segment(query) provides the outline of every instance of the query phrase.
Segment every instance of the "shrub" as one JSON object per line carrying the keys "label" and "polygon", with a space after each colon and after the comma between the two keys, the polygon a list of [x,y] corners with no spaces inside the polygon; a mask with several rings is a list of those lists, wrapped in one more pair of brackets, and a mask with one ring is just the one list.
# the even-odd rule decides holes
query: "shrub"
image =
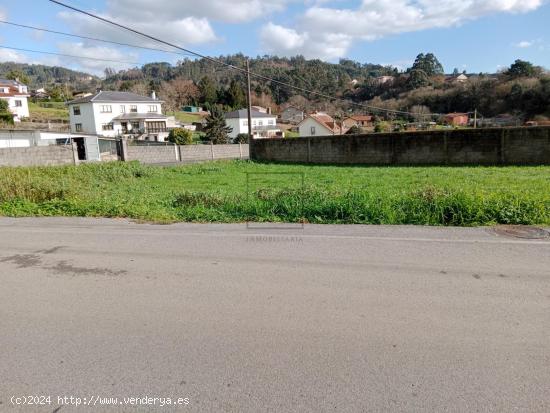
{"label": "shrub", "polygon": [[171,130],[168,137],[168,141],[174,143],[178,145],[188,145],[193,144],[193,134],[190,130],[182,128],[176,128]]}

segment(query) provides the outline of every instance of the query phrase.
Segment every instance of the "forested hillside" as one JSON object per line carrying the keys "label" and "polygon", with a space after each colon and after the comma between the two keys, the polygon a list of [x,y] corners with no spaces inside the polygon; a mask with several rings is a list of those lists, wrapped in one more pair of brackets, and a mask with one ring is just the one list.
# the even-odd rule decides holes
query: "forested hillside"
{"label": "forested hillside", "polygon": [[5,77],[11,73],[17,73],[22,75],[24,81],[32,88],[50,87],[56,84],[62,84],[74,89],[91,88],[99,84],[101,80],[97,77],[83,72],[76,71],[62,67],[54,66],[37,65],[9,62],[0,63],[0,77]]}

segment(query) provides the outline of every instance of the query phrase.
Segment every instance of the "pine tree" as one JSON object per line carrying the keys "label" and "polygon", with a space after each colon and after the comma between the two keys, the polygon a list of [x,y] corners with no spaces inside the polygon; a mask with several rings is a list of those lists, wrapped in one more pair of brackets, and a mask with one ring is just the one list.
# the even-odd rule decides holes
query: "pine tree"
{"label": "pine tree", "polygon": [[215,144],[225,144],[229,142],[229,138],[228,134],[232,132],[232,128],[226,125],[224,114],[219,106],[212,106],[210,115],[206,119],[206,126],[204,127],[204,131],[206,136],[206,140],[211,142]]}

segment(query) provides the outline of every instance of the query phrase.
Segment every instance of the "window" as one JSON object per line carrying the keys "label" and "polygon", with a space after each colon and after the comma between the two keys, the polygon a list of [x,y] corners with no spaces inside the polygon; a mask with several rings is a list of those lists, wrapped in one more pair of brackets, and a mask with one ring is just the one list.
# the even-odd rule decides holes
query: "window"
{"label": "window", "polygon": [[135,113],[137,113],[137,105],[131,105],[130,108],[130,112]]}
{"label": "window", "polygon": [[81,123],[77,123],[76,125],[75,123],[75,131],[78,132],[82,132],[82,125]]}
{"label": "window", "polygon": [[140,128],[140,123],[135,121],[133,122],[131,122],[132,128],[132,130],[139,130]]}
{"label": "window", "polygon": [[268,120],[268,125],[275,125],[275,121],[273,120]]}
{"label": "window", "polygon": [[20,100],[15,100],[15,107],[22,107],[22,101]]}
{"label": "window", "polygon": [[110,105],[101,105],[100,108],[100,112],[103,113],[112,113],[112,106]]}
{"label": "window", "polygon": [[75,115],[76,116],[81,115],[81,111],[80,106],[74,106],[73,109],[73,115]]}
{"label": "window", "polygon": [[167,123],[158,121],[156,122],[148,122],[146,123],[147,127],[147,130],[149,133],[154,132],[162,132],[166,131],[166,124]]}
{"label": "window", "polygon": [[316,134],[316,128],[315,126],[311,126],[310,131],[312,136]]}
{"label": "window", "polygon": [[248,120],[244,120],[243,122],[243,126],[248,127],[249,123],[248,125]]}
{"label": "window", "polygon": [[148,108],[148,113],[157,113],[157,105],[149,105]]}
{"label": "window", "polygon": [[120,113],[122,113],[122,114],[126,112],[126,110],[125,105],[120,105]]}
{"label": "window", "polygon": [[263,126],[263,121],[259,120],[261,121],[258,121],[258,126]]}
{"label": "window", "polygon": [[102,129],[103,131],[107,131],[114,130],[114,124],[112,123],[102,124]]}

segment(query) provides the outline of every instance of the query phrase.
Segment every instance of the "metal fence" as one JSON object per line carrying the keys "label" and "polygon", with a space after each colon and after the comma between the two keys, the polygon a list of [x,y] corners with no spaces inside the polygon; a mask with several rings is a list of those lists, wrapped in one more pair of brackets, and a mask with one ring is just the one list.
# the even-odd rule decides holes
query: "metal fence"
{"label": "metal fence", "polygon": [[99,151],[102,155],[103,154],[117,155],[117,143],[115,139],[111,139],[99,138],[98,141],[99,147]]}

